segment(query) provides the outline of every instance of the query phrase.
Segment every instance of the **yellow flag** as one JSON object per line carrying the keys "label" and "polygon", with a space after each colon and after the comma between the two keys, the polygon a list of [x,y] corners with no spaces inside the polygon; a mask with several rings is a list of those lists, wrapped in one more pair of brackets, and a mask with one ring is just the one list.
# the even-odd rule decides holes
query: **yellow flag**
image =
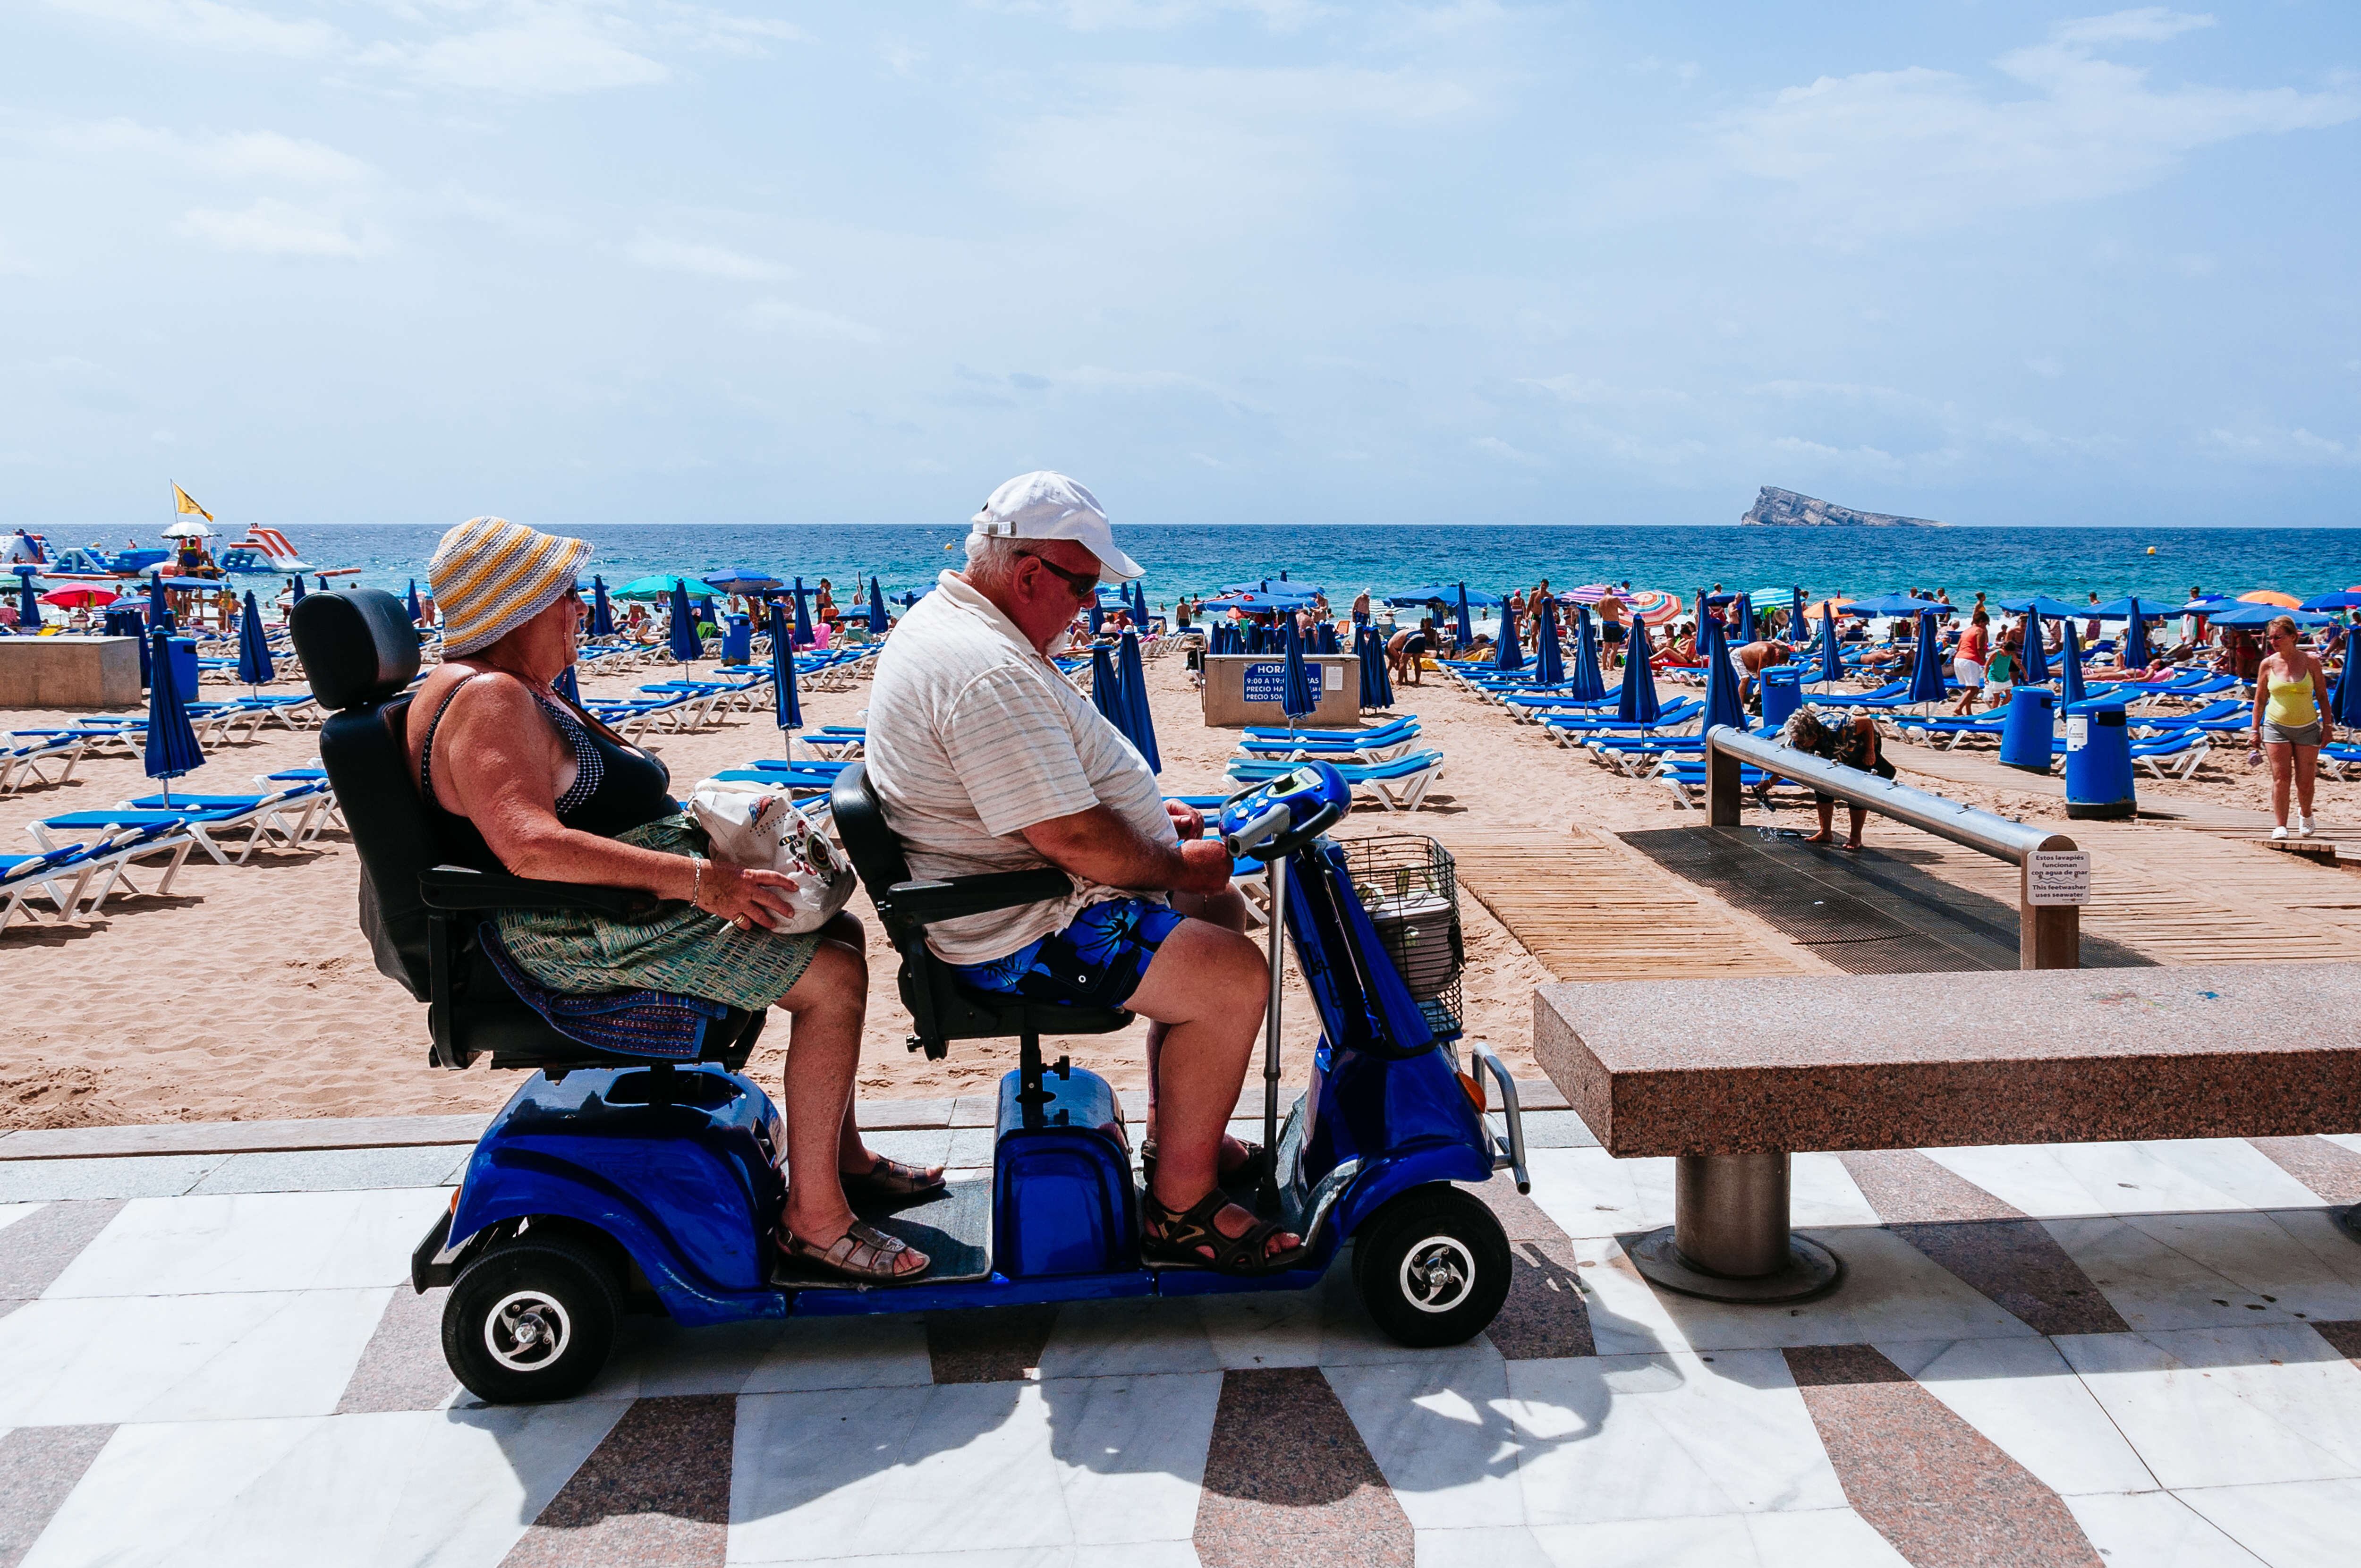
{"label": "yellow flag", "polygon": [[175,499],[175,514],[195,513],[204,517],[209,521],[214,521],[213,516],[175,483],[172,487]]}

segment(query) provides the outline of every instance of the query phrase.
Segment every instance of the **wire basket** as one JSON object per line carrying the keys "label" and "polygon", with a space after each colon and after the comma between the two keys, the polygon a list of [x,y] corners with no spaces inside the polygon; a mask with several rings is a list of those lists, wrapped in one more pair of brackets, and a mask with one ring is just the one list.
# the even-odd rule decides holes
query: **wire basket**
{"label": "wire basket", "polygon": [[1465,960],[1455,862],[1449,852],[1435,840],[1420,835],[1399,834],[1340,840],[1356,891],[1402,980],[1439,1038],[1455,1039],[1461,1032],[1462,997],[1460,979]]}

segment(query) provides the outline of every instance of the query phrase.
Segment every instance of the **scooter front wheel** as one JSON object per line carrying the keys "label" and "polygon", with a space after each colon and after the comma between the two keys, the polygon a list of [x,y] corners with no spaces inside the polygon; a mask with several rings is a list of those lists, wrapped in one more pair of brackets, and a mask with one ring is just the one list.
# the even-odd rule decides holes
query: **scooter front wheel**
{"label": "scooter front wheel", "polygon": [[1463,1343],[1490,1324],[1506,1299],[1512,1266],[1508,1241],[1498,1219],[1481,1201],[1444,1182],[1411,1189],[1390,1201],[1356,1232],[1354,1281],[1372,1318],[1396,1342],[1411,1347],[1437,1347]]}
{"label": "scooter front wheel", "polygon": [[459,1273],[443,1315],[442,1340],[446,1361],[461,1383],[487,1403],[538,1402],[566,1398],[586,1387],[603,1366],[611,1347],[619,1313],[616,1286],[606,1262],[588,1248],[563,1236],[517,1240],[489,1250]]}

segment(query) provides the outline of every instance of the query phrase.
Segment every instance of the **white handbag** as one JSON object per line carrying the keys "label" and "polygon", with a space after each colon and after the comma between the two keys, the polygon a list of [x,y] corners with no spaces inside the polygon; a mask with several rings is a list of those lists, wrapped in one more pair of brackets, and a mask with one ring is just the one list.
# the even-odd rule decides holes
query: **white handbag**
{"label": "white handbag", "polygon": [[788,898],[796,912],[791,919],[772,928],[797,935],[817,930],[846,905],[858,882],[850,862],[814,822],[796,806],[785,793],[749,793],[705,780],[690,793],[690,811],[708,835],[713,858],[741,868],[774,871],[792,880]]}

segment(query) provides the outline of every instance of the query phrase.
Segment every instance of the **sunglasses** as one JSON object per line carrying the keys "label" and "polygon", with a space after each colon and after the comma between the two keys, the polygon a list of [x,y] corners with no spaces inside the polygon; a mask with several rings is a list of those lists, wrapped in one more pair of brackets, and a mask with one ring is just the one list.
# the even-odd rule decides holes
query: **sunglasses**
{"label": "sunglasses", "polygon": [[1100,585],[1098,574],[1084,574],[1070,571],[1059,566],[1038,554],[1028,557],[1064,582],[1079,600],[1087,598],[1095,594]]}

